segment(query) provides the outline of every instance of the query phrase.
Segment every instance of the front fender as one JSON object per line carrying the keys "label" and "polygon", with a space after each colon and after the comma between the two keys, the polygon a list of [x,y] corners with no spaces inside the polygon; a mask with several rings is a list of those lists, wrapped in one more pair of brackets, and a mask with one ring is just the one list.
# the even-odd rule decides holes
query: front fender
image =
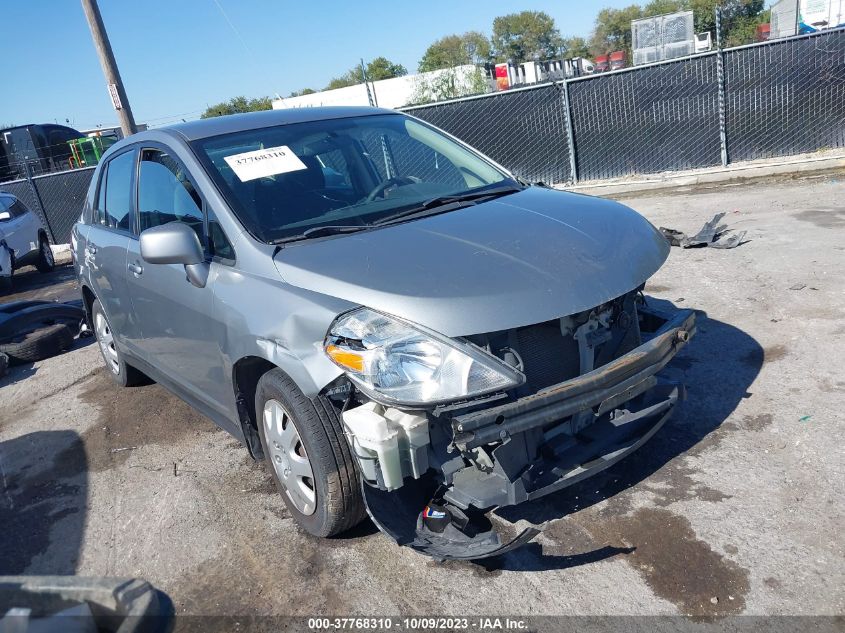
{"label": "front fender", "polygon": [[337,315],[357,306],[348,302],[314,292],[292,287],[281,280],[230,269],[221,272],[215,283],[215,310],[221,319],[221,349],[228,365],[228,375],[239,359],[250,356],[262,358],[283,370],[307,397],[312,398],[343,372],[323,354],[322,345],[326,332]]}

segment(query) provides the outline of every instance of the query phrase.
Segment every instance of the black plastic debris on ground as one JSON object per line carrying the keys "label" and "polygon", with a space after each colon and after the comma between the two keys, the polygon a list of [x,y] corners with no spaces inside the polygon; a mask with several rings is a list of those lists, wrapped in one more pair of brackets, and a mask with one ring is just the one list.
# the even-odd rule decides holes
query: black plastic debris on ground
{"label": "black plastic debris on ground", "polygon": [[686,248],[695,248],[706,247],[726,249],[735,247],[741,244],[747,231],[734,232],[725,224],[719,224],[726,213],[718,213],[694,235],[689,237],[685,233],[671,228],[659,227],[661,233],[671,245]]}

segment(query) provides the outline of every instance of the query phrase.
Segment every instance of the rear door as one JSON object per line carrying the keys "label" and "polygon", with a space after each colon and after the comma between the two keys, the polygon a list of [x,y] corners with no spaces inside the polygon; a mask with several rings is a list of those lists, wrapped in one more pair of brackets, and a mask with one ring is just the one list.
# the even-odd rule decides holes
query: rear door
{"label": "rear door", "polygon": [[[39,230],[42,228],[42,224],[38,216],[18,199],[14,203],[11,208],[12,215],[19,223],[17,230],[17,236],[22,255],[18,255],[18,257],[28,256],[31,258],[37,256],[40,244]],[[35,263],[31,259],[30,263]]]}
{"label": "rear door", "polygon": [[92,220],[83,253],[93,291],[101,303],[118,342],[124,346],[136,336],[137,325],[132,316],[132,308],[126,281],[127,273],[127,248],[134,231],[134,208],[132,190],[134,179],[137,149],[131,148],[110,158],[102,169],[92,213]]}
{"label": "rear door", "polygon": [[[173,151],[164,145],[155,144],[141,149],[138,173],[137,200],[139,231],[172,222],[184,222],[195,231],[204,247],[211,270],[205,287],[199,288],[187,281],[184,265],[175,264],[149,264],[141,258],[139,240],[132,238],[129,243],[127,264],[130,270],[127,278],[134,311],[139,323],[141,336],[137,342],[144,359],[192,396],[224,414],[228,412],[231,390],[227,391],[228,379],[224,376],[220,343],[223,325],[216,318],[214,307],[214,288],[216,266],[223,265],[221,258],[214,255],[214,240],[209,237],[209,224],[206,220],[205,204],[195,185],[195,181]],[[216,239],[229,244],[217,228]],[[218,245],[217,250],[222,251],[225,247]]]}

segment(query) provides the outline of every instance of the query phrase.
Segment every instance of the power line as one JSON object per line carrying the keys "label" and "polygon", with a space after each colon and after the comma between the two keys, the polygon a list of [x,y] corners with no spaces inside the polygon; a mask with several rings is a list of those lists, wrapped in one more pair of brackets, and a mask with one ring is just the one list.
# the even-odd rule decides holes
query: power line
{"label": "power line", "polygon": [[226,21],[241,43],[254,63],[258,63],[253,52],[234,24],[230,19],[220,3],[219,0],[213,0]]}

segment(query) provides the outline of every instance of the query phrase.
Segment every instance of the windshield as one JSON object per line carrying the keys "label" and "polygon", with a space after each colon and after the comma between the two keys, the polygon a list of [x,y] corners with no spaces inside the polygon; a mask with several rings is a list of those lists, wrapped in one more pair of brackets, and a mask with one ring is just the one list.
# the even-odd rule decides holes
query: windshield
{"label": "windshield", "polygon": [[364,226],[441,197],[472,193],[514,182],[488,162],[430,127],[402,115],[376,115],[276,126],[203,139],[192,144],[240,220],[253,235],[268,243],[299,235],[315,227]]}

